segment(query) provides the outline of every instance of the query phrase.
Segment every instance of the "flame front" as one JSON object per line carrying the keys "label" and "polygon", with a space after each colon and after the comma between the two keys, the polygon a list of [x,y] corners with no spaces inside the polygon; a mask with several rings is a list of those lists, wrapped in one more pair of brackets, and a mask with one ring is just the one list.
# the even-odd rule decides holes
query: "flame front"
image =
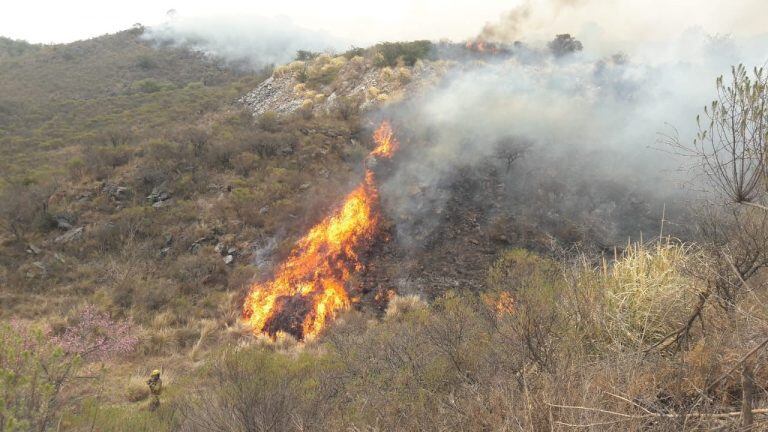
{"label": "flame front", "polygon": [[[243,317],[256,333],[265,333],[273,336],[279,331],[290,333],[301,339],[314,337],[341,311],[351,307],[351,300],[345,286],[350,277],[363,268],[358,255],[372,239],[377,230],[379,221],[378,196],[374,173],[370,168],[366,168],[364,181],[348,195],[341,206],[310,230],[293,248],[286,261],[280,265],[273,279],[265,283],[252,285],[243,305]],[[377,146],[368,157],[391,158],[399,145],[388,122],[383,122],[373,136]]]}

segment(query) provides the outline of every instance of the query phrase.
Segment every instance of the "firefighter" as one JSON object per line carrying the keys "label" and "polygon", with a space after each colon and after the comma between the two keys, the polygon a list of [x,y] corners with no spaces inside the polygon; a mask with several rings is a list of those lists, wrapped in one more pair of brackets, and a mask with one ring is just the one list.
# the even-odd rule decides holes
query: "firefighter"
{"label": "firefighter", "polygon": [[149,407],[149,411],[155,411],[159,407],[160,403],[159,396],[162,390],[162,381],[160,377],[160,370],[153,370],[147,383],[150,389],[151,397]]}

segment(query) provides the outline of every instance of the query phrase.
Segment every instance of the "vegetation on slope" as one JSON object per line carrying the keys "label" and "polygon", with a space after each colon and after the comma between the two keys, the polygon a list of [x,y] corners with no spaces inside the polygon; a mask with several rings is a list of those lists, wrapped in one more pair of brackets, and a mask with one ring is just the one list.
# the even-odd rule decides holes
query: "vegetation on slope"
{"label": "vegetation on slope", "polygon": [[[3,387],[0,426],[9,430],[511,430],[567,430],[576,426],[598,430],[701,430],[735,424],[750,383],[759,385],[766,380],[763,347],[768,313],[759,271],[768,263],[763,188],[733,198],[726,217],[703,221],[703,241],[695,245],[666,240],[630,245],[613,259],[585,254],[538,254],[511,246],[506,236],[522,228],[509,214],[500,218],[492,263],[471,270],[485,279],[470,288],[427,287],[431,298],[393,294],[391,279],[382,279],[387,310],[351,310],[317,340],[299,343],[282,334],[274,341],[253,337],[239,325],[239,296],[250,281],[269,275],[271,258],[285,256],[293,242],[349,189],[348,180],[360,167],[368,141],[357,110],[341,110],[320,115],[305,110],[283,117],[267,112],[256,118],[233,102],[268,74],[235,72],[191,52],[154,47],[138,39],[136,30],[64,46],[34,46],[2,42],[13,55],[0,58],[0,168],[3,174],[0,196],[0,319],[0,383]],[[428,57],[427,44],[384,44],[350,55],[380,62],[380,72]],[[326,85],[337,58],[309,55],[301,60],[309,87]],[[161,368],[165,387],[159,412],[149,412],[146,375]],[[739,154],[747,160],[766,148],[764,137]],[[755,404],[764,404],[763,393],[754,392]],[[744,86],[745,74],[738,74],[734,86]],[[443,255],[439,266],[453,265]]]}

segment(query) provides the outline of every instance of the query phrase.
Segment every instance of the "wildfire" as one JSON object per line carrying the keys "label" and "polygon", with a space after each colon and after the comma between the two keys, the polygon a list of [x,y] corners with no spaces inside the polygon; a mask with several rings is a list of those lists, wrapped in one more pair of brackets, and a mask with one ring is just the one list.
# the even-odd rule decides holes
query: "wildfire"
{"label": "wildfire", "polygon": [[466,42],[465,47],[469,50],[478,52],[483,53],[488,53],[495,54],[499,53],[500,49],[496,44],[480,40]]}
{"label": "wildfire", "polygon": [[[268,282],[251,286],[243,307],[243,317],[256,333],[264,333],[273,336],[279,331],[287,332],[301,339],[314,337],[341,311],[349,308],[352,302],[345,286],[350,277],[362,268],[359,256],[375,234],[379,224],[378,197],[375,175],[371,168],[366,167],[364,181],[348,195],[341,206],[310,230],[293,248],[286,261],[280,265],[273,279]],[[377,146],[370,154],[368,158],[391,158],[399,145],[388,122],[383,122],[373,136]]]}

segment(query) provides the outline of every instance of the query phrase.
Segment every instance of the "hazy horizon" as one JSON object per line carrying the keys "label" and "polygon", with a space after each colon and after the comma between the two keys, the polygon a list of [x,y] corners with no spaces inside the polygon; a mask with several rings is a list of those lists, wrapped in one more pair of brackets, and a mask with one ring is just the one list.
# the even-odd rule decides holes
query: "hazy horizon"
{"label": "hazy horizon", "polygon": [[662,41],[692,28],[700,28],[711,34],[730,34],[740,37],[751,37],[766,33],[760,21],[762,14],[755,11],[768,7],[757,0],[741,0],[732,2],[717,0],[704,4],[691,0],[683,0],[670,5],[660,0],[645,1],[635,0],[563,0],[552,2],[533,0],[504,1],[500,0],[472,1],[462,0],[448,4],[434,0],[409,1],[395,0],[385,4],[333,0],[326,2],[288,1],[255,5],[241,0],[226,0],[215,5],[197,0],[183,3],[167,0],[152,2],[145,0],[128,3],[109,3],[90,0],[77,0],[67,3],[48,1],[16,3],[5,7],[0,19],[0,36],[37,43],[66,43],[125,30],[138,23],[152,28],[171,21],[170,10],[175,10],[174,20],[227,22],[231,20],[241,23],[269,19],[276,19],[305,30],[323,33],[347,45],[367,45],[386,40],[442,39],[463,40],[476,36],[486,24],[508,19],[510,10],[526,5],[532,10],[519,30],[529,39],[544,38],[556,33],[568,32],[580,36],[598,33],[625,44],[630,44],[636,39]]}

